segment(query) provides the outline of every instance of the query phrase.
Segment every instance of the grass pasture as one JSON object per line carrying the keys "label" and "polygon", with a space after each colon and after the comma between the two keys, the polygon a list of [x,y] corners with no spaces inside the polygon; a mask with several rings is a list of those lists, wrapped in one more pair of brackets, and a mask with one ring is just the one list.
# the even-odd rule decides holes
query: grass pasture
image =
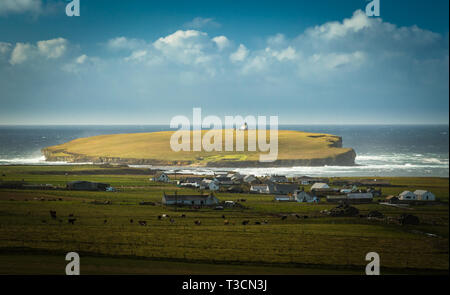
{"label": "grass pasture", "polygon": [[[148,180],[150,176],[138,171],[133,174],[108,174],[111,168],[96,166],[2,166],[0,170],[3,180],[14,181],[24,180],[31,183],[49,183],[61,185],[70,180],[83,180],[107,182],[118,188],[120,192],[82,192],[59,190],[51,191],[0,189],[0,274],[63,274],[65,265],[64,254],[73,250],[81,255],[82,273],[97,274],[226,274],[231,273],[254,274],[363,274],[366,265],[365,254],[369,252],[380,253],[382,273],[448,273],[448,178],[390,178],[391,182],[400,185],[394,188],[383,188],[383,193],[389,194],[407,189],[425,188],[435,192],[442,202],[437,205],[412,206],[408,209],[385,206],[376,203],[355,205],[363,215],[372,210],[378,210],[386,216],[397,217],[404,212],[420,217],[420,226],[406,226],[356,217],[335,218],[321,215],[320,210],[334,208],[332,204],[275,203],[272,196],[218,193],[220,201],[246,198],[245,208],[228,208],[220,212],[211,209],[174,208],[138,204],[143,201],[161,202],[162,192],[193,192],[189,189],[181,189],[173,185],[153,183]],[[157,215],[167,214],[175,220],[172,224],[168,219],[158,220]],[[73,226],[67,222],[68,214],[73,214],[77,220]],[[49,210],[57,211],[57,220],[50,219]],[[104,170],[104,174],[88,174],[88,170]],[[111,201],[110,205],[91,203],[94,201]],[[138,220],[146,220],[147,226],[137,225]],[[194,224],[195,219],[202,221],[200,227]],[[281,215],[290,215],[285,221],[280,219]],[[250,220],[249,225],[242,225],[242,220]],[[269,223],[260,225],[254,224],[265,220]],[[223,214],[230,224],[224,225]],[[298,214],[301,218],[291,215]]]}

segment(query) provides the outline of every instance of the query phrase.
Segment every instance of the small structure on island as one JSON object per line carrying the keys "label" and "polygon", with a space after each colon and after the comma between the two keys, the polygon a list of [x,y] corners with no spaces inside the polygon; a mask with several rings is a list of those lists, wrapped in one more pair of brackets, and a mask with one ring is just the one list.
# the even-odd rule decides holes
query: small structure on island
{"label": "small structure on island", "polygon": [[424,190],[418,190],[414,191],[414,193],[415,197],[416,195],[417,200],[424,201],[435,201],[436,199],[435,195],[432,193],[428,191]]}
{"label": "small structure on island", "polygon": [[167,205],[174,205],[195,206],[211,206],[219,204],[219,201],[212,193],[207,195],[178,195],[175,191],[175,194],[171,195],[163,194],[162,200],[162,204]]}
{"label": "small structure on island", "polygon": [[248,130],[248,125],[245,121],[244,124],[238,129],[244,131]]}

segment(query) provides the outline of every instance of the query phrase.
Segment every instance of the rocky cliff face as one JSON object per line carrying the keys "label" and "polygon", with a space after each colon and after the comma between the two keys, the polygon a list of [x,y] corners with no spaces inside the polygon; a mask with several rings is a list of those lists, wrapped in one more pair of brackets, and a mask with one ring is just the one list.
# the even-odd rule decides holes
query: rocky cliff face
{"label": "rocky cliff face", "polygon": [[[96,163],[107,163],[116,164],[139,165],[170,166],[189,166],[193,165],[211,167],[227,167],[231,168],[246,167],[281,167],[304,166],[351,166],[355,165],[356,152],[353,149],[335,156],[327,158],[280,160],[274,161],[276,162],[265,163],[257,161],[228,161],[224,160],[213,162],[209,162],[203,165],[196,164],[191,161],[171,161],[152,159],[138,159],[128,158],[106,157],[95,157],[68,153],[67,151],[51,151],[47,149],[43,149],[42,151],[45,156],[47,161],[62,161],[72,163],[85,163],[89,162]],[[332,143],[334,144],[342,146],[342,141],[339,143]]]}

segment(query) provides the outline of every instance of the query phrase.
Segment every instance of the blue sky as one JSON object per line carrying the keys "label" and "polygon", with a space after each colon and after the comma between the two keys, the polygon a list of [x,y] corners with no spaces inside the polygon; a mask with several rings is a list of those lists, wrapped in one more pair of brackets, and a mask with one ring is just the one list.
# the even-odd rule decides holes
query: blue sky
{"label": "blue sky", "polygon": [[202,107],[204,115],[278,115],[281,124],[399,124],[448,123],[449,67],[448,54],[449,1],[421,1],[381,0],[381,17],[367,17],[364,12],[367,0],[329,1],[159,1],[81,0],[81,16],[69,18],[65,14],[66,0],[1,0],[0,8],[0,124],[167,124],[174,115],[191,115],[193,107]]}

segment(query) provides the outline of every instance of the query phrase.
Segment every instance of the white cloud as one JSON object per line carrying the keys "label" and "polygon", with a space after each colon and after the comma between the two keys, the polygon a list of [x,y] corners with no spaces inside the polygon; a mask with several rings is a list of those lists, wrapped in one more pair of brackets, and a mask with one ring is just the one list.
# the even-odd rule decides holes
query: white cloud
{"label": "white cloud", "polygon": [[289,46],[288,47],[282,50],[273,50],[270,48],[266,48],[266,52],[279,61],[293,60],[297,58],[297,54],[295,49],[293,47]]}
{"label": "white cloud", "polygon": [[249,53],[249,50],[242,44],[240,44],[240,45],[236,51],[230,55],[230,59],[233,63],[240,62],[244,61],[247,57]]}
{"label": "white cloud", "polygon": [[12,45],[9,43],[4,42],[0,42],[0,55],[5,55],[11,51]]}
{"label": "white cloud", "polygon": [[220,27],[221,25],[212,18],[208,18],[196,17],[191,21],[184,24],[184,27],[194,29],[200,29],[205,27],[209,27],[216,28]]}
{"label": "white cloud", "polygon": [[119,37],[112,39],[111,39],[107,42],[107,46],[109,49],[118,50],[133,50],[146,46],[146,45],[145,41],[137,39],[129,39],[125,37],[121,36],[123,37]]}
{"label": "white cloud", "polygon": [[365,13],[360,10],[356,10],[350,19],[344,19],[342,23],[340,22],[329,22],[319,26],[313,28],[308,30],[308,34],[310,34],[317,37],[321,37],[325,39],[332,39],[340,37],[344,37],[347,33],[352,32],[358,32],[362,30],[371,26],[375,22],[379,21],[376,19],[370,19]]}
{"label": "white cloud", "polygon": [[25,13],[40,13],[42,10],[42,1],[40,0],[1,0],[0,3],[0,15],[4,15],[12,13],[14,14]]}
{"label": "white cloud", "polygon": [[212,39],[212,41],[214,41],[219,49],[220,50],[222,50],[226,48],[230,45],[230,42],[227,37],[223,36],[217,36]]}
{"label": "white cloud", "polygon": [[49,40],[39,41],[34,45],[29,43],[25,43],[17,42],[12,52],[10,59],[10,65],[23,64],[25,61],[38,59],[40,57],[44,57],[48,59],[57,59],[63,56],[67,49],[68,45],[68,41],[63,38],[58,38]]}
{"label": "white cloud", "polygon": [[12,65],[20,64],[24,62],[30,57],[33,52],[33,49],[31,45],[27,43],[17,43],[11,54],[10,63]]}
{"label": "white cloud", "polygon": [[213,47],[213,43],[206,33],[194,30],[182,31],[184,30],[179,30],[174,33],[165,37],[162,37],[153,43],[154,47],[164,56],[170,61],[172,61],[184,64],[203,64],[209,62],[212,58],[208,53]]}
{"label": "white cloud", "polygon": [[84,54],[82,55],[77,58],[76,58],[75,62],[78,64],[83,64],[88,60],[88,56]]}
{"label": "white cloud", "polygon": [[55,39],[48,40],[44,41],[41,41],[37,42],[37,47],[39,51],[40,54],[50,59],[55,59],[61,57],[66,51],[68,43],[66,39],[62,38],[57,38]]}
{"label": "white cloud", "polygon": [[125,58],[125,61],[135,61],[139,62],[144,60],[147,57],[148,53],[146,50],[139,50],[132,52],[132,54],[128,57]]}

